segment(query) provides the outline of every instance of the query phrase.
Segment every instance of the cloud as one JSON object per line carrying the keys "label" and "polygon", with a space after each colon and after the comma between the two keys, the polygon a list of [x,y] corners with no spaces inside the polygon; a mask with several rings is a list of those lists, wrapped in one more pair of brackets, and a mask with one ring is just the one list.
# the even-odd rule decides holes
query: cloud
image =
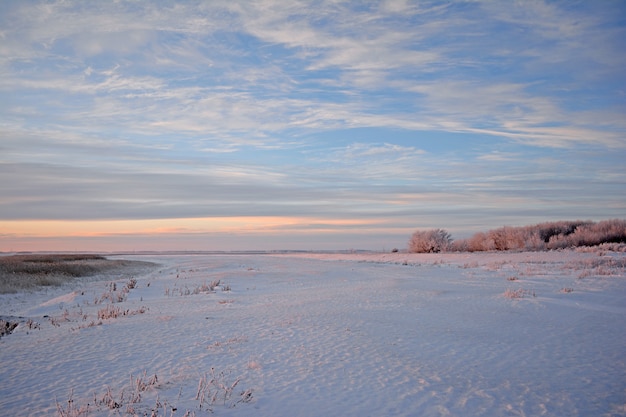
{"label": "cloud", "polygon": [[409,155],[419,155],[424,153],[424,151],[410,147],[402,146],[395,144],[385,143],[381,144],[361,143],[354,143],[348,147],[347,152],[352,157],[374,157],[378,158],[380,157],[391,156],[392,159],[397,160]]}
{"label": "cloud", "polygon": [[[21,38],[5,34],[10,44],[2,55],[7,69],[3,90],[11,91],[33,92],[49,89],[71,95],[64,117],[71,113],[93,125],[110,126],[112,122],[144,135],[167,132],[205,133],[236,144],[236,138],[263,146],[267,137],[286,134],[291,128],[325,130],[346,127],[391,126],[414,130],[437,130],[455,132],[480,132],[540,146],[565,146],[588,143],[620,148],[624,124],[618,117],[606,118],[600,130],[591,123],[579,123],[553,90],[558,87],[579,89],[572,82],[579,72],[587,80],[600,70],[615,72],[622,62],[615,43],[586,41],[610,39],[606,33],[599,34],[600,18],[581,20],[580,12],[539,3],[512,8],[486,3],[415,6],[399,3],[363,6],[325,2],[316,8],[307,7],[307,3],[266,1],[261,4],[220,2],[201,5],[183,4],[166,8],[143,4],[133,7],[121,2],[108,6],[68,2],[42,5],[34,9],[15,7],[10,26]],[[578,66],[561,81],[554,77],[572,63],[553,60],[556,55],[588,57],[599,55],[595,44],[602,45],[604,59],[593,59],[601,67]],[[11,67],[51,58],[56,64],[43,73],[19,74]],[[385,111],[373,101],[382,90],[396,102]],[[606,112],[605,108],[581,113],[590,121]],[[336,89],[331,100],[323,99],[331,86]],[[498,40],[490,36],[492,28],[501,29]],[[540,54],[533,52],[537,44],[544,48]],[[109,54],[108,60],[93,58]],[[623,30],[610,27],[609,33]],[[258,51],[251,55],[250,44]],[[522,69],[528,72],[522,82]]]}
{"label": "cloud", "polygon": [[314,2],[266,0],[255,3],[235,1],[183,2],[172,5],[130,2],[0,2],[0,112],[4,115],[0,129],[0,210],[3,219],[120,220],[263,216],[317,219],[293,228],[331,229],[335,220],[393,218],[397,231],[415,222],[435,221],[446,213],[450,222],[502,218],[504,212],[527,218],[523,213],[596,213],[592,206],[602,200],[602,213],[620,213],[626,124],[624,120],[624,39],[623,9],[615,4],[537,2],[508,4],[493,2]]}
{"label": "cloud", "polygon": [[497,151],[492,151],[490,153],[478,156],[476,159],[485,161],[504,162],[508,162],[513,161],[517,159],[522,155],[519,154],[509,153]]}

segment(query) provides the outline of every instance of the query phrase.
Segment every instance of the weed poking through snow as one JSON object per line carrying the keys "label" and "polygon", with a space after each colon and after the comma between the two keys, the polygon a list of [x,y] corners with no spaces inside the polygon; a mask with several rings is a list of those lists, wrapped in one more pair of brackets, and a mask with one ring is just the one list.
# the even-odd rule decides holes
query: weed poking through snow
{"label": "weed poking through snow", "polygon": [[203,405],[207,405],[210,411],[211,407],[219,402],[230,408],[234,407],[239,403],[246,403],[252,401],[252,390],[248,389],[240,392],[237,399],[232,398],[233,393],[241,378],[237,378],[232,382],[228,381],[229,373],[222,371],[217,373],[214,368],[211,368],[210,373],[204,375],[199,381],[196,397],[196,400],[199,401],[199,408],[202,409]]}
{"label": "weed poking through snow", "polygon": [[67,406],[63,407],[59,402],[55,400],[57,410],[59,417],[75,417],[88,416],[89,412],[89,404],[78,406],[74,403],[73,396],[73,390],[71,390],[67,402]]}
{"label": "weed poking through snow", "polygon": [[515,290],[509,289],[505,290],[504,294],[503,294],[505,298],[514,299],[520,299],[529,296],[536,297],[536,295],[534,291],[526,290],[525,290],[521,288]]}
{"label": "weed poking through snow", "polygon": [[[192,289],[190,289],[186,284],[183,289],[183,287],[175,287],[171,289],[168,286],[165,290],[165,296],[185,296],[203,294],[207,294],[214,293],[220,286],[221,281],[219,279],[213,281],[210,283],[204,283]],[[222,291],[231,291],[231,287],[228,285],[222,285],[221,287]]]}
{"label": "weed poking through snow", "polygon": [[123,310],[120,308],[109,303],[105,308],[98,310],[98,320],[104,320],[113,318],[117,318],[123,316],[130,316],[138,314],[142,314],[146,312],[147,308],[143,306],[136,310],[131,310],[129,309]]}
{"label": "weed poking through snow", "polygon": [[[143,401],[143,393],[159,387],[159,380],[156,374],[149,376],[145,370],[140,376],[134,377],[131,373],[129,385],[117,392],[107,386],[105,393],[99,396],[94,393],[93,400],[89,403],[77,404],[73,398],[73,390],[71,390],[65,407],[55,399],[58,417],[88,417],[93,412],[99,413],[108,410],[115,415],[123,415],[164,417],[168,416],[173,417],[179,408],[173,404],[181,400],[182,387],[176,400],[172,403],[157,394],[153,407],[148,405]],[[222,371],[218,372],[213,368],[200,379],[195,400],[199,402],[197,410],[212,413],[214,406],[224,406],[232,409],[238,404],[251,402],[253,397],[251,388],[234,393],[241,379],[237,377],[232,383],[229,379],[230,373]],[[186,410],[185,416],[190,417],[196,415],[196,410]]]}

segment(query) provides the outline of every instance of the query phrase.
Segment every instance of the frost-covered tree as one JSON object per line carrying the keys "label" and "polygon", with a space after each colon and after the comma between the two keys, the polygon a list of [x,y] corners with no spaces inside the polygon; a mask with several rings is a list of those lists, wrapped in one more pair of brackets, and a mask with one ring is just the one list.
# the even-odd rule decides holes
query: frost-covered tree
{"label": "frost-covered tree", "polygon": [[450,250],[463,251],[510,250],[524,250],[539,251],[549,249],[556,249],[598,245],[608,243],[626,243],[626,219],[612,219],[598,222],[575,220],[577,221],[561,221],[540,223],[533,225],[517,227],[504,227],[491,230],[485,233],[479,232],[467,239],[457,240],[450,245]]}
{"label": "frost-covered tree", "polygon": [[434,253],[447,250],[452,240],[450,235],[445,229],[433,229],[421,231],[419,230],[414,233],[409,241],[408,247],[408,251],[414,253]]}

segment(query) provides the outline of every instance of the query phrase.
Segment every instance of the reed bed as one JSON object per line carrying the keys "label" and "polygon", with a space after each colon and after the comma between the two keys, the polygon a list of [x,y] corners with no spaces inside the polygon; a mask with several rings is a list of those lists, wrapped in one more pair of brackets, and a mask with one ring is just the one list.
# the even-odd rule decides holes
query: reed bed
{"label": "reed bed", "polygon": [[105,273],[112,273],[140,263],[148,265],[148,263],[124,260],[111,260],[96,254],[21,254],[8,256],[0,256],[0,294],[13,293],[49,286],[59,286],[77,278],[93,276]]}

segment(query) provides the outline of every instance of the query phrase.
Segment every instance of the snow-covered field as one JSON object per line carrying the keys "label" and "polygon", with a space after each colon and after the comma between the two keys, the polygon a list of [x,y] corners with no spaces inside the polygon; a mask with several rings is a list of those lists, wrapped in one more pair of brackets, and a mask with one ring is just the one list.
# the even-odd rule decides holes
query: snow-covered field
{"label": "snow-covered field", "polygon": [[0,295],[0,315],[21,322],[12,334],[0,338],[0,416],[100,416],[119,415],[198,416],[211,415],[241,416],[626,416],[626,253],[561,251],[557,252],[411,255],[404,254],[178,255],[119,257],[159,263],[158,267],[138,276],[118,275],[37,293]]}

